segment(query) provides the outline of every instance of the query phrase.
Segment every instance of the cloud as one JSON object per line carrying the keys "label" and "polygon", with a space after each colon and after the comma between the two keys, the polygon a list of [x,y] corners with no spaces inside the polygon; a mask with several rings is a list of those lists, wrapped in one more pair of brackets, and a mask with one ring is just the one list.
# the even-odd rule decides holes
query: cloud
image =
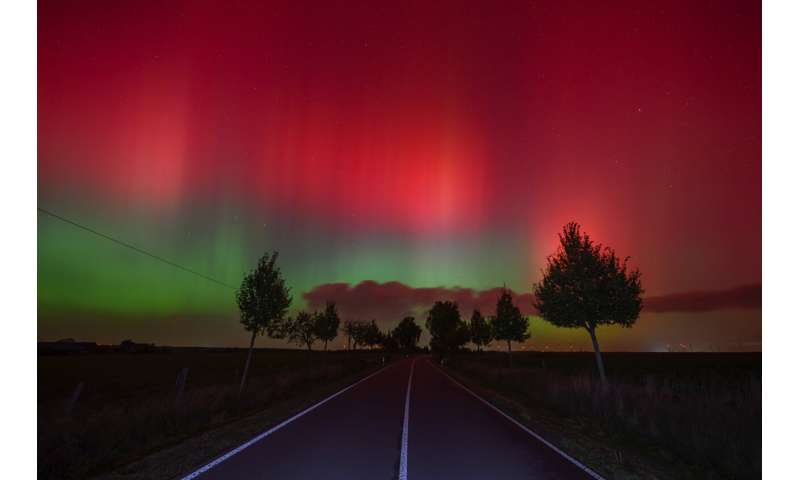
{"label": "cloud", "polygon": [[[314,310],[323,309],[326,301],[335,301],[343,319],[374,319],[387,322],[399,321],[403,316],[410,315],[420,317],[436,300],[449,300],[458,302],[463,318],[468,318],[474,308],[486,314],[493,312],[502,288],[482,290],[456,287],[452,288],[440,287],[416,288],[394,281],[383,283],[367,280],[354,285],[346,283],[331,283],[319,285],[303,295],[308,308]],[[644,311],[655,313],[680,312],[702,312],[731,309],[759,309],[761,305],[761,284],[716,291],[699,291],[644,298]],[[536,315],[532,304],[533,298],[531,293],[512,293],[515,303],[525,315]]]}
{"label": "cloud", "polygon": [[[419,315],[437,300],[451,300],[457,302],[464,316],[469,316],[475,307],[485,313],[493,310],[502,288],[497,288],[480,291],[468,288],[447,288],[443,287],[417,288],[398,282],[379,283],[371,280],[367,280],[354,285],[343,283],[322,284],[303,294],[308,307],[313,310],[323,308],[326,301],[334,301],[344,318],[353,319],[399,319],[406,315]],[[534,314],[531,294],[515,295],[515,301],[526,314]]]}
{"label": "cloud", "polygon": [[751,284],[725,290],[705,291],[697,291],[645,298],[644,303],[644,311],[655,313],[678,312],[702,312],[737,309],[761,309],[761,284]]}

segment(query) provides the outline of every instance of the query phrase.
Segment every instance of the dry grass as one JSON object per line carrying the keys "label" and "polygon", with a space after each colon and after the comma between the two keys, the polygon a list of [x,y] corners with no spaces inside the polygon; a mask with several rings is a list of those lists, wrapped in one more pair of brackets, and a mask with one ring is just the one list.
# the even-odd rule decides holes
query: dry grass
{"label": "dry grass", "polygon": [[[246,392],[239,397],[237,375],[244,361],[244,352],[185,349],[170,353],[133,355],[117,354],[47,357],[39,357],[38,448],[38,478],[85,478],[131,462],[143,456],[244,416],[290,399],[304,397],[311,388],[338,380],[375,366],[379,359],[377,355],[366,352],[351,354],[340,352],[316,353],[310,369],[305,351],[256,351]],[[69,415],[64,412],[64,403],[79,380],[86,384],[77,405]],[[175,402],[175,376],[184,366],[189,368],[188,382],[180,402]]]}
{"label": "dry grass", "polygon": [[598,439],[624,457],[626,450],[659,462],[676,465],[669,478],[761,478],[761,399],[760,354],[606,354],[611,381],[606,389],[598,382],[590,356],[579,354],[519,354],[515,369],[505,368],[505,358],[499,354],[465,355],[452,359],[450,366],[466,378],[479,380],[483,385],[524,405],[546,409],[565,421],[581,423],[584,431],[596,431]]}

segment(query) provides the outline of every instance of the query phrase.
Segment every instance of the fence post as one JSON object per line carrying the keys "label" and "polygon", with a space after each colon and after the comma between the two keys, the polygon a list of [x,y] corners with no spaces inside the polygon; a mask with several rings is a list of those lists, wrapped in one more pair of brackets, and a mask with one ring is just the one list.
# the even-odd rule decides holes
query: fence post
{"label": "fence post", "polygon": [[176,407],[180,402],[182,398],[189,371],[188,367],[184,367],[178,374],[175,384],[176,389],[175,400]]}
{"label": "fence post", "polygon": [[65,414],[69,415],[76,404],[82,391],[85,382],[79,382],[67,402],[65,406]]}

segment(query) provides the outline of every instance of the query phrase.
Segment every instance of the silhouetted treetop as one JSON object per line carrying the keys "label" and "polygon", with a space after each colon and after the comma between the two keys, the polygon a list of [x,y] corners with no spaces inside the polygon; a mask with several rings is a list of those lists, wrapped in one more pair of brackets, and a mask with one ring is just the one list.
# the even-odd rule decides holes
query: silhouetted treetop
{"label": "silhouetted treetop", "polygon": [[629,271],[627,267],[628,258],[620,260],[612,249],[593,242],[587,234],[581,233],[579,224],[572,222],[567,224],[559,235],[560,247],[556,254],[548,257],[542,281],[534,287],[534,305],[541,316],[554,325],[564,327],[579,327],[591,329],[599,325],[620,325],[628,328],[634,324],[642,308],[641,296],[643,292],[638,269]]}
{"label": "silhouetted treetop", "polygon": [[335,302],[327,302],[325,310],[322,312],[316,313],[314,317],[315,325],[315,336],[322,341],[326,351],[328,342],[333,340],[337,337],[340,321],[336,307]]}
{"label": "silhouetted treetop", "polygon": [[307,312],[301,311],[296,315],[294,319],[290,319],[287,326],[287,331],[289,340],[310,350],[317,338],[315,332],[315,321],[314,316]]}
{"label": "silhouetted treetop", "polygon": [[492,327],[489,321],[482,315],[478,309],[474,310],[469,323],[470,337],[471,342],[476,345],[478,351],[489,344],[494,338]]}
{"label": "silhouetted treetop", "polygon": [[240,288],[236,291],[236,298],[240,313],[240,322],[251,335],[250,344],[239,389],[240,395],[244,388],[255,342],[256,336],[265,333],[272,338],[283,338],[285,334],[285,327],[283,319],[292,301],[290,290],[286,285],[280,269],[276,264],[278,253],[274,251],[271,255],[266,253],[260,258],[257,267],[243,278]]}
{"label": "silhouetted treetop", "polygon": [[392,332],[391,335],[395,340],[400,348],[407,351],[414,350],[420,338],[422,331],[421,327],[414,322],[414,317],[408,316],[403,319]]}
{"label": "silhouetted treetop", "polygon": [[236,296],[240,312],[240,320],[246,331],[261,334],[265,333],[272,338],[283,338],[282,320],[292,302],[289,288],[285,283],[280,269],[276,264],[278,253],[274,252],[270,254],[264,254],[260,259],[256,268],[244,277]]}
{"label": "silhouetted treetop", "polygon": [[492,331],[495,339],[510,342],[523,342],[531,336],[528,330],[528,321],[526,317],[522,315],[521,311],[513,302],[513,297],[508,289],[504,289],[496,305],[496,313],[493,319],[492,326]]}
{"label": "silhouetted treetop", "polygon": [[534,306],[545,320],[558,327],[583,328],[589,332],[592,342],[599,374],[602,381],[606,382],[605,371],[595,329],[601,325],[619,325],[630,328],[639,316],[642,306],[642,294],[641,275],[638,269],[629,271],[627,267],[628,257],[621,261],[612,249],[593,242],[587,234],[581,233],[579,224],[572,222],[565,226],[559,236],[560,246],[556,253],[548,257],[542,281],[534,286]]}
{"label": "silhouetted treetop", "polygon": [[461,319],[458,306],[455,302],[449,301],[437,301],[429,311],[425,326],[429,331],[431,335],[430,349],[440,351],[448,351],[456,349],[468,342],[470,338],[468,326]]}

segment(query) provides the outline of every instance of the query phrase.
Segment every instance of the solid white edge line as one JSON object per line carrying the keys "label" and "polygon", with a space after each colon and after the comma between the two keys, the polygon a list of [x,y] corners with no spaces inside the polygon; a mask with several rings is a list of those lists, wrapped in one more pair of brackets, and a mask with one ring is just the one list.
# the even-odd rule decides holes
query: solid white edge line
{"label": "solid white edge line", "polygon": [[196,478],[221,463],[225,461],[282,428],[297,419],[312,411],[349,390],[384,371],[394,365],[387,365],[377,371],[346,387],[287,419],[219,457],[189,474],[181,478],[181,480],[190,480]]}
{"label": "solid white edge line", "polygon": [[412,362],[410,370],[406,394],[401,446],[399,470],[398,475],[398,480],[407,480],[408,476],[408,441],[409,429],[410,407],[410,397],[414,367],[417,359],[415,358]]}
{"label": "solid white edge line", "polygon": [[544,438],[504,412],[486,400],[475,393],[467,387],[455,379],[442,369],[435,365],[433,369],[437,370],[445,376],[452,382],[480,401],[535,438],[547,446],[579,468],[596,480],[605,480],[603,477]]}

